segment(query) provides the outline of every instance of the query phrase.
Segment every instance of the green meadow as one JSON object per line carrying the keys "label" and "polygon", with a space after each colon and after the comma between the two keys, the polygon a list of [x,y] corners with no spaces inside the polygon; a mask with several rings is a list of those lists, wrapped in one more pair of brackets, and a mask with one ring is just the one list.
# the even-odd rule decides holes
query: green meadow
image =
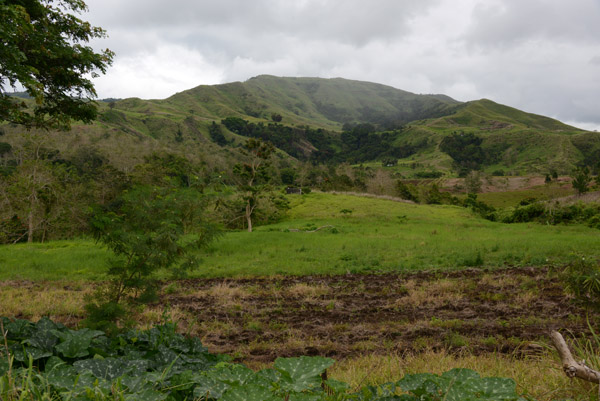
{"label": "green meadow", "polygon": [[[467,209],[454,206],[417,205],[383,199],[346,195],[313,193],[306,195],[291,197],[291,208],[286,219],[278,223],[259,227],[252,233],[243,231],[227,232],[202,253],[202,264],[190,275],[194,277],[240,277],[247,276],[364,273],[432,269],[447,270],[474,267],[500,268],[510,266],[562,266],[585,257],[588,261],[600,259],[600,234],[597,230],[582,226],[546,226],[534,223],[514,224],[495,223],[480,218]],[[0,280],[20,279],[33,280],[102,280],[110,252],[87,238],[38,244],[5,245],[0,247]]]}

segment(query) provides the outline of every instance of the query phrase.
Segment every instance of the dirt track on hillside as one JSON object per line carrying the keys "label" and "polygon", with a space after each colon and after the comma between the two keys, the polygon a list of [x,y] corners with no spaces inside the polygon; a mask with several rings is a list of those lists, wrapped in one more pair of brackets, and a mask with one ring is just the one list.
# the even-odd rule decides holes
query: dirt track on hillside
{"label": "dirt track on hillside", "polygon": [[410,353],[430,349],[446,349],[471,352],[534,353],[541,349],[537,342],[545,340],[550,329],[565,328],[577,333],[586,331],[585,311],[574,305],[564,294],[560,283],[545,269],[521,268],[490,272],[473,269],[459,272],[399,274],[284,277],[280,278],[191,280],[179,281],[177,293],[163,297],[161,304],[167,304],[194,320],[188,327],[188,332],[199,335],[211,351],[233,354],[240,360],[248,362],[270,362],[278,356],[321,355],[342,358],[371,352],[380,353]]}

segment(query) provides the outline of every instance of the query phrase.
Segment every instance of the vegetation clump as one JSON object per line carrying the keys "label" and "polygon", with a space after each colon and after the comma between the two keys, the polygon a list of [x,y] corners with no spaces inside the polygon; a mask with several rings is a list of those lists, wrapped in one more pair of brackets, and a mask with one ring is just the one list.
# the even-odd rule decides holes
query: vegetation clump
{"label": "vegetation clump", "polygon": [[251,401],[302,400],[326,401],[359,400],[381,401],[388,400],[410,401],[448,399],[468,399],[517,401],[524,400],[517,391],[515,382],[511,379],[492,377],[483,378],[477,373],[468,369],[453,369],[440,375],[426,373],[405,375],[401,380],[376,386],[365,386],[353,392],[345,382],[327,378],[326,371],[335,362],[331,359],[317,356],[309,357],[278,358],[272,367],[256,372],[240,364],[231,363],[228,356],[210,354],[198,339],[185,337],[175,332],[175,325],[168,322],[145,331],[133,330],[114,336],[108,336],[102,331],[85,329],[73,331],[44,317],[36,323],[0,318],[5,345],[0,354],[0,398],[9,401],[31,397],[37,399],[54,399],[109,400],[114,398],[136,400],[247,400]]}

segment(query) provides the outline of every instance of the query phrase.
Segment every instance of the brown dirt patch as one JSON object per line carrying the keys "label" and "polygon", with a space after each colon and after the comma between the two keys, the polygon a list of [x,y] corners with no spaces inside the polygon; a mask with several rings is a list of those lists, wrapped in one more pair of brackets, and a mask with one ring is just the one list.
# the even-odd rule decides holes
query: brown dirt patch
{"label": "brown dirt patch", "polygon": [[[459,272],[398,274],[287,277],[283,278],[189,280],[177,282],[181,291],[163,297],[161,304],[168,304],[188,321],[183,322],[188,333],[200,336],[211,351],[232,354],[242,361],[259,363],[273,361],[277,356],[320,355],[342,358],[360,355],[367,351],[378,353],[401,353],[445,349],[475,352],[533,353],[540,348],[534,342],[545,339],[551,328],[567,328],[579,333],[586,330],[585,312],[570,302],[563,292],[561,284],[544,269],[521,268],[490,272],[474,269]],[[221,294],[214,288],[227,288]]]}

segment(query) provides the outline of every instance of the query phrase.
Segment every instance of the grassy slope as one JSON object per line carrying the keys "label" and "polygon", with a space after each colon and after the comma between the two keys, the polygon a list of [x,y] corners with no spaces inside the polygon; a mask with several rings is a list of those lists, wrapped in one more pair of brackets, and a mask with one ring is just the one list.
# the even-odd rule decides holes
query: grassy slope
{"label": "grassy slope", "polygon": [[550,118],[525,112],[484,99],[476,101],[468,102],[458,106],[454,114],[438,118],[413,122],[408,132],[398,139],[398,144],[409,143],[417,138],[429,137],[430,145],[428,149],[401,162],[418,162],[444,171],[451,167],[451,161],[438,147],[440,141],[446,136],[455,132],[474,133],[484,138],[482,145],[484,149],[499,147],[503,149],[501,157],[497,164],[486,167],[486,171],[491,172],[500,169],[517,173],[546,173],[553,169],[566,174],[583,158],[582,154],[578,147],[583,149],[588,142],[596,143],[600,138],[598,133],[588,132],[569,126]]}
{"label": "grassy slope", "polygon": [[[211,86],[201,86],[176,94],[165,100],[144,100],[133,98],[117,101],[112,111],[106,103],[100,103],[101,118],[94,125],[75,125],[75,131],[91,137],[90,141],[110,155],[118,153],[135,158],[158,149],[209,157],[222,153],[223,160],[230,157],[211,141],[208,134],[208,124],[229,116],[236,116],[253,121],[269,122],[272,113],[282,114],[284,125],[307,125],[339,131],[343,122],[377,122],[388,121],[403,122],[411,127],[398,136],[397,145],[412,144],[427,139],[430,145],[399,164],[418,162],[429,168],[451,171],[451,159],[437,148],[443,137],[454,132],[472,132],[484,137],[483,148],[501,147],[504,151],[497,164],[485,168],[489,172],[500,169],[517,173],[546,173],[552,168],[565,175],[588,153],[592,156],[600,147],[600,133],[586,132],[546,117],[528,113],[484,99],[465,103],[460,103],[441,95],[417,95],[384,85],[343,79],[295,78],[281,78],[270,76],[260,76],[247,81]],[[227,131],[226,137],[239,143],[241,139]],[[177,132],[182,133],[182,142],[176,143]],[[69,148],[74,148],[78,144],[72,143]]]}
{"label": "grassy slope", "polygon": [[[424,206],[353,196],[316,193],[292,198],[293,207],[287,220],[273,225],[259,227],[254,233],[230,232],[213,245],[199,270],[192,275],[206,277],[287,274],[295,275],[428,269],[432,268],[451,269],[479,264],[478,254],[484,266],[499,267],[506,265],[562,265],[578,257],[585,257],[589,260],[600,258],[600,239],[595,230],[579,226],[543,226],[535,224],[521,224],[507,225],[487,221],[472,215],[467,209],[445,206]],[[86,240],[78,240],[29,245],[23,244],[0,247],[0,279],[96,279],[101,278],[108,252]],[[286,231],[293,228],[306,229],[332,224],[339,233],[323,230],[312,233]],[[343,209],[353,210],[346,218],[339,212]]]}

